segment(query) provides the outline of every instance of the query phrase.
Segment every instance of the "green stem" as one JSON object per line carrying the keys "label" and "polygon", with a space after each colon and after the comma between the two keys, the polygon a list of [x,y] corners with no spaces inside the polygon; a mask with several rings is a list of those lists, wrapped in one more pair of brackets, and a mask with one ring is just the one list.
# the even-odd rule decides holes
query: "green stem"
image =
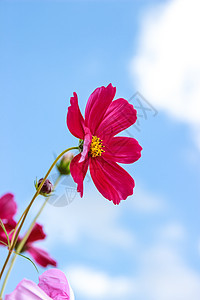
{"label": "green stem", "polygon": [[[28,230],[23,238],[19,244],[14,255],[13,256],[9,267],[7,271],[6,275],[4,279],[0,293],[0,300],[3,295],[8,279],[15,262],[16,259],[18,255],[17,253],[21,253],[21,251],[23,248],[34,226],[37,220],[41,214],[47,203],[50,197],[50,195],[44,202],[40,209],[33,220]],[[60,180],[61,176],[62,175],[59,175],[54,185],[54,189],[58,184]]]}
{"label": "green stem", "polygon": [[[47,172],[41,183],[38,188],[32,199],[30,203],[23,214],[24,216],[19,226],[19,228],[16,233],[16,235],[14,231],[15,236],[10,248],[6,259],[1,271],[0,276],[0,281],[7,265],[13,250],[14,249],[18,239],[19,234],[23,225],[25,221],[29,211],[36,198],[39,194],[41,189],[50,173],[58,161],[66,152],[76,149],[78,149],[78,147],[72,147],[63,151],[55,160]],[[2,297],[1,295],[0,293],[0,297]]]}

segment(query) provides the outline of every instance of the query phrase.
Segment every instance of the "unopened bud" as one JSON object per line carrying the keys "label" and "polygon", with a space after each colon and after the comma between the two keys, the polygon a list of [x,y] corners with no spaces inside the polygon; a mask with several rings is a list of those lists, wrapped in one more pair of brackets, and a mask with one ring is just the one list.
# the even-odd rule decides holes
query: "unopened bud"
{"label": "unopened bud", "polygon": [[70,173],[70,163],[74,156],[72,152],[68,152],[67,154],[63,155],[63,156],[59,163],[56,165],[58,170],[59,171],[60,175],[69,175]]}
{"label": "unopened bud", "polygon": [[[46,195],[50,194],[53,190],[53,184],[49,181],[51,180],[46,179],[46,180],[43,185],[40,191],[40,194],[45,195]],[[43,180],[43,178],[41,178],[38,182],[37,186],[39,187]]]}

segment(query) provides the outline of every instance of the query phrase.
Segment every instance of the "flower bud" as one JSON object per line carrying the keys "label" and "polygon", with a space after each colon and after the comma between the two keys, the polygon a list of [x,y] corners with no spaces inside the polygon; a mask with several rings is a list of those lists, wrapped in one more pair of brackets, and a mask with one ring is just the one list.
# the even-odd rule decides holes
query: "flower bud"
{"label": "flower bud", "polygon": [[[40,191],[40,194],[45,195],[46,195],[50,194],[53,190],[53,184],[47,179],[44,183]],[[43,180],[43,178],[42,178],[38,181],[37,186],[38,188]]]}
{"label": "flower bud", "polygon": [[74,156],[72,152],[68,152],[67,154],[63,155],[63,156],[59,163],[56,165],[58,170],[59,171],[60,175],[69,175],[70,173],[70,163]]}

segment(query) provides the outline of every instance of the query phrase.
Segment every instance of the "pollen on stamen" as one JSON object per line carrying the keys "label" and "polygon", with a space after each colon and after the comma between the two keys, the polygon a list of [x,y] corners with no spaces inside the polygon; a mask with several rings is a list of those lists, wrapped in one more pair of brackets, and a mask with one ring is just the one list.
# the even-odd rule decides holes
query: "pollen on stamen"
{"label": "pollen on stamen", "polygon": [[106,151],[102,149],[104,148],[102,147],[106,147],[102,144],[102,140],[96,136],[94,136],[93,135],[92,140],[90,147],[90,155],[93,157],[101,156],[103,151],[104,152]]}

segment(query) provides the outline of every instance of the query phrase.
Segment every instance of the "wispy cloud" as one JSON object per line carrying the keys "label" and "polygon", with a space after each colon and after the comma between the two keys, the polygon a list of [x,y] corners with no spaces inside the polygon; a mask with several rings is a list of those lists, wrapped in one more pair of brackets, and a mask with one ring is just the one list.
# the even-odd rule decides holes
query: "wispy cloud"
{"label": "wispy cloud", "polygon": [[79,294],[81,298],[85,297],[87,299],[113,299],[117,300],[126,297],[130,296],[133,290],[133,282],[128,277],[120,276],[113,276],[115,277],[109,275],[105,272],[84,266],[80,266],[71,266],[70,268],[66,268],[66,272],[65,273],[69,275],[70,281],[73,288]]}
{"label": "wispy cloud", "polygon": [[[141,252],[134,256],[130,255],[130,263],[135,260],[135,269],[127,276],[111,275],[105,270],[97,268],[92,268],[85,265],[73,265],[66,267],[66,273],[76,293],[83,299],[107,300],[112,299],[119,300],[124,297],[128,300],[136,299],[147,300],[186,300],[190,299],[197,300],[200,298],[200,274],[187,264],[186,260],[183,255],[181,249],[184,238],[184,228],[179,224],[172,224],[170,223],[161,229],[157,236],[157,240],[153,243],[151,247],[141,249]],[[176,234],[172,233],[175,228]]]}

